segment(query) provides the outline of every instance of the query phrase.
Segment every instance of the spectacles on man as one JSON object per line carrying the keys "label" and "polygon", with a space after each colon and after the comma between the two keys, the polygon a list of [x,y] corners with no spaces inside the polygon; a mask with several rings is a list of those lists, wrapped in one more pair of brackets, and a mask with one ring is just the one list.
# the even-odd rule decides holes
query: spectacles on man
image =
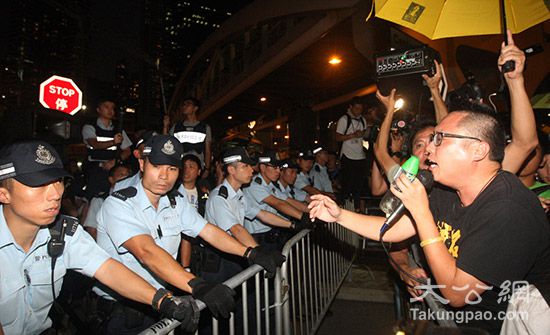
{"label": "spectacles on man", "polygon": [[440,132],[434,132],[434,133],[430,135],[430,142],[434,141],[433,142],[435,146],[440,146],[442,142],[444,137],[462,139],[468,139],[475,140],[481,142],[482,140],[478,138],[474,137],[456,134]]}

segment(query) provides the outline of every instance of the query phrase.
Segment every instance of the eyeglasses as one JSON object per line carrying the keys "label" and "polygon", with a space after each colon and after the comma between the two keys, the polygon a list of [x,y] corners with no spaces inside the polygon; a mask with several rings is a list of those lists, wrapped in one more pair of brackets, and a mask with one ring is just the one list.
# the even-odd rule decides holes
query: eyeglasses
{"label": "eyeglasses", "polygon": [[442,142],[444,137],[454,138],[461,139],[468,139],[475,140],[481,142],[482,140],[478,138],[469,136],[440,132],[434,132],[434,133],[430,135],[430,142],[434,141],[433,142],[435,146],[440,146]]}
{"label": "eyeglasses", "polygon": [[272,165],[270,164],[265,164],[268,166],[274,169],[281,169],[281,166]]}

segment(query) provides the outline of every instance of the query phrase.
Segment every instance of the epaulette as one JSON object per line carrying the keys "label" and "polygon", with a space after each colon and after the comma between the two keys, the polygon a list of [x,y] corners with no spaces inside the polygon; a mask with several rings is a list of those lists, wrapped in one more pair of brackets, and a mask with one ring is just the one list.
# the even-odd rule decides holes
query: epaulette
{"label": "epaulette", "polygon": [[50,233],[53,235],[59,236],[60,232],[63,230],[62,228],[65,222],[66,226],[64,230],[65,231],[65,235],[69,236],[73,236],[76,231],[78,226],[79,226],[79,220],[76,218],[71,216],[65,215],[59,215],[58,219],[50,229]]}
{"label": "epaulette", "polygon": [[254,179],[254,180],[257,184],[262,185],[262,180],[259,176]]}
{"label": "epaulette", "polygon": [[224,198],[225,199],[227,199],[228,195],[228,190],[226,186],[224,185],[223,185],[219,188],[218,195]]}
{"label": "epaulette", "polygon": [[135,187],[131,186],[129,187],[124,189],[118,190],[112,193],[111,195],[116,198],[121,200],[125,201],[130,198],[134,197],[137,193],[137,189]]}
{"label": "epaulette", "polygon": [[321,171],[319,165],[315,165],[314,169],[315,169],[316,172],[320,172]]}

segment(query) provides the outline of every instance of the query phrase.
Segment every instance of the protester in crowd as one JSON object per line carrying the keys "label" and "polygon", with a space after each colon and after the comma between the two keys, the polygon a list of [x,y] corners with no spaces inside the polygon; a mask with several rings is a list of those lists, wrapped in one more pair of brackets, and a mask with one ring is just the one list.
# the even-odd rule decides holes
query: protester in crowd
{"label": "protester in crowd", "polygon": [[82,138],[88,149],[88,160],[84,170],[87,177],[87,184],[86,192],[89,199],[101,192],[108,192],[110,187],[107,179],[109,170],[113,167],[117,159],[126,160],[130,155],[130,148],[132,143],[124,130],[112,123],[115,118],[115,103],[110,100],[101,100],[98,104],[96,110],[98,114],[98,118],[94,124],[86,124],[82,129]]}
{"label": "protester in crowd", "polygon": [[[425,189],[417,179],[411,183],[404,174],[398,178],[391,192],[402,201],[410,213],[410,218],[404,215],[384,236],[384,241],[401,241],[418,234],[431,271],[442,295],[451,306],[465,310],[494,313],[495,319],[471,321],[468,325],[481,327],[493,333],[498,333],[502,322],[495,314],[506,310],[507,302],[499,298],[505,283],[526,280],[535,285],[547,281],[543,277],[550,274],[550,229],[543,211],[535,195],[524,187],[514,175],[501,169],[505,146],[505,136],[503,128],[493,116],[469,111],[461,111],[448,114],[435,129],[432,140],[427,148],[429,160],[428,165],[436,181],[449,189],[436,187],[428,200]],[[310,204],[310,215],[328,222],[334,221],[371,239],[379,239],[385,218],[360,215],[341,209],[329,198],[315,195]],[[494,234],[498,231],[507,233]]]}
{"label": "protester in crowd", "polygon": [[345,198],[351,193],[354,202],[354,206],[356,211],[364,212],[365,203],[360,199],[367,180],[366,171],[368,170],[366,154],[363,148],[363,144],[362,139],[367,128],[367,123],[365,119],[362,115],[364,107],[359,97],[354,97],[350,103],[347,112],[337,121],[336,135],[335,140],[342,143],[340,151],[340,158],[342,169],[342,192]]}
{"label": "protester in crowd", "polygon": [[[181,240],[181,233],[194,237],[199,236],[206,242],[224,252],[249,258],[250,254],[245,246],[215,226],[203,219],[191,205],[178,194],[171,193],[179,174],[183,152],[182,146],[175,137],[167,135],[158,135],[150,138],[145,144],[140,161],[142,176],[138,182],[124,189],[118,190],[105,200],[98,214],[98,244],[114,258],[119,260],[141,276],[155,287],[162,287],[169,284],[189,293],[204,302],[215,317],[227,318],[234,305],[234,291],[222,284],[209,282],[186,271],[176,260]],[[151,324],[153,320],[148,315],[148,310],[143,310],[142,306],[127,306],[117,294],[102,286],[93,289],[102,299],[103,310],[107,312],[115,308],[120,308],[125,312],[110,318],[107,330],[118,331],[133,320],[136,316],[146,324]],[[258,250],[259,255],[250,261],[272,271],[272,258]]]}
{"label": "protester in crowd", "polygon": [[518,172],[517,174],[520,180],[524,185],[535,193],[538,197],[540,201],[542,206],[547,213],[550,209],[550,186],[546,183],[540,182],[536,180],[537,170],[542,160],[542,149],[540,145],[534,150],[533,150]]}
{"label": "protester in crowd", "polygon": [[83,227],[96,241],[97,237],[97,228],[98,224],[97,219],[97,214],[102,205],[104,201],[110,194],[115,184],[119,181],[127,177],[131,174],[131,170],[125,165],[115,165],[109,172],[108,180],[111,186],[110,192],[102,192],[95,197],[91,199],[87,217],[84,221]]}
{"label": "protester in crowd", "polygon": [[[180,319],[188,330],[193,330],[198,320],[198,307],[191,297],[180,298],[172,297],[169,291],[163,289],[157,290],[130,270],[108,256],[79,225],[77,220],[62,216],[58,218],[64,186],[63,179],[70,176],[63,168],[59,154],[47,143],[39,141],[28,141],[9,145],[0,152],[0,166],[4,167],[0,172],[0,253],[2,268],[2,279],[0,283],[0,333],[11,334],[36,334],[47,333],[52,324],[47,315],[55,299],[59,295],[66,270],[73,269],[85,275],[95,278],[124,297],[152,307],[166,316]],[[46,228],[55,221],[55,225]]]}
{"label": "protester in crowd", "polygon": [[192,153],[198,156],[202,163],[202,178],[207,178],[209,174],[212,160],[212,139],[211,130],[209,125],[199,120],[197,115],[200,108],[200,102],[193,97],[189,97],[182,100],[182,101],[173,117],[166,115],[164,119],[164,125],[163,134],[169,134],[175,136],[183,145],[184,154]]}
{"label": "protester in crowd", "polygon": [[[307,211],[307,206],[292,199],[288,199],[282,192],[280,186],[277,182],[280,175],[280,161],[274,151],[268,151],[258,156],[259,166],[259,173],[252,180],[249,186],[244,189],[244,194],[250,204],[266,211],[287,217],[293,220],[301,220],[300,224],[309,222]],[[251,219],[247,217],[245,220],[245,227],[260,245],[273,249],[278,249],[282,247],[286,241],[284,235],[280,236],[277,230],[273,230],[271,226],[267,225],[258,218]],[[284,228],[291,228],[291,223],[280,226]]]}

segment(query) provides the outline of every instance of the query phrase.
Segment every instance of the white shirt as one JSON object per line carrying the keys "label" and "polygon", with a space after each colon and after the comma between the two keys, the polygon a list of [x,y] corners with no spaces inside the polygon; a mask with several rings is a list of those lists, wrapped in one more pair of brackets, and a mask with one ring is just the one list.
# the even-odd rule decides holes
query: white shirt
{"label": "white shirt", "polygon": [[[356,118],[349,112],[338,120],[336,132],[342,135],[346,135],[351,134],[359,130],[365,131],[367,125],[366,120],[361,116],[358,118]],[[359,160],[366,159],[366,155],[363,149],[362,138],[352,138],[343,142],[340,155],[344,155],[349,159],[355,160]],[[350,125],[346,132],[346,127],[348,123],[348,118],[352,119]],[[362,123],[360,118],[362,118],[363,118],[364,124]]]}

